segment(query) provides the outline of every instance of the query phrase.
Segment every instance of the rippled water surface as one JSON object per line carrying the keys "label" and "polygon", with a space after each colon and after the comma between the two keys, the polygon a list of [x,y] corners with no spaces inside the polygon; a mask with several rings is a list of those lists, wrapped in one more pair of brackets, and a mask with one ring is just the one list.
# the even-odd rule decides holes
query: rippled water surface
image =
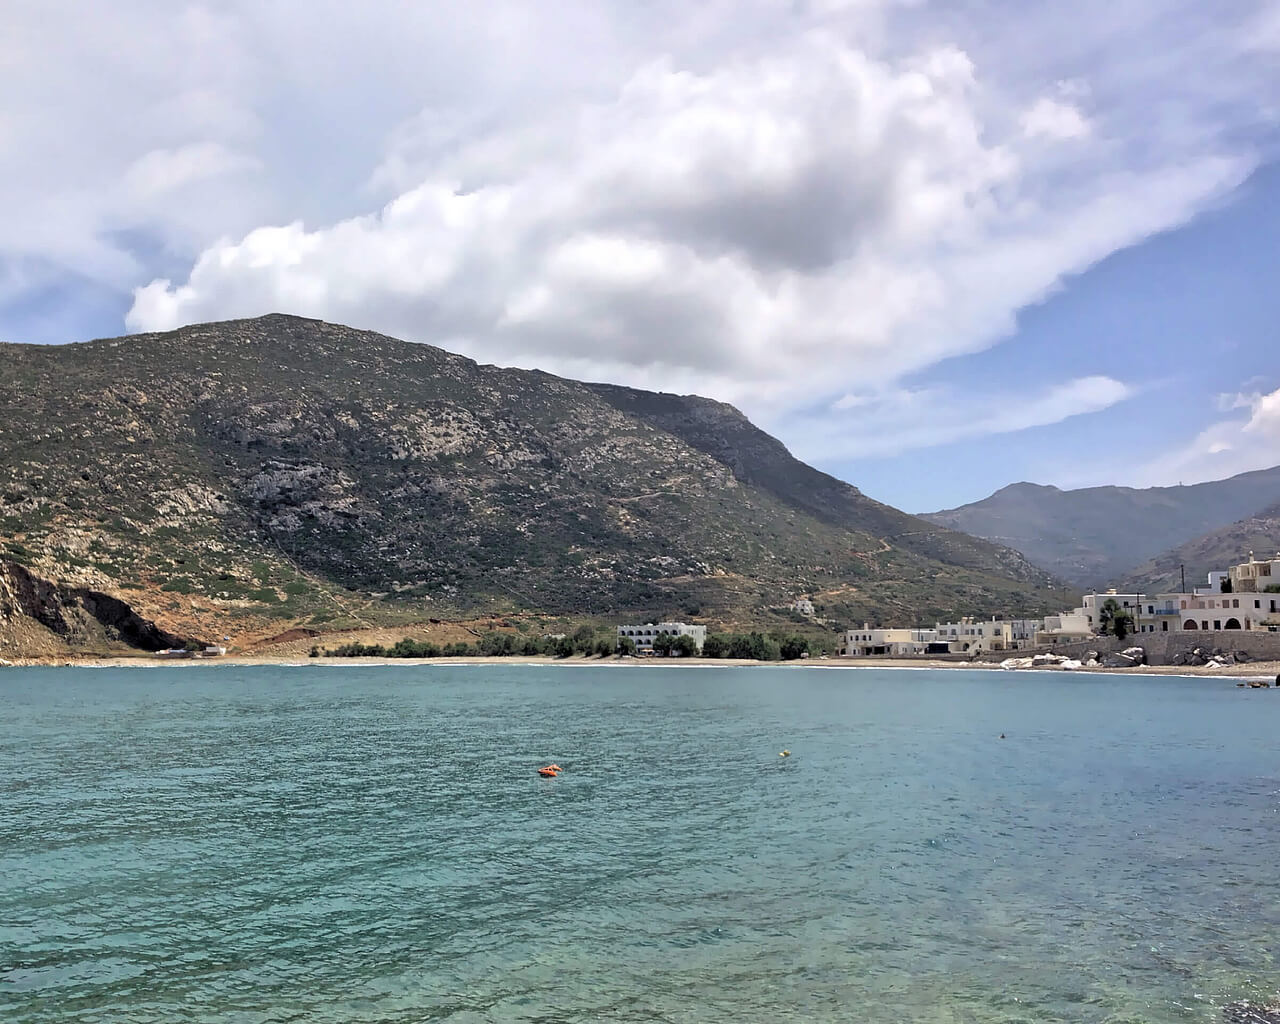
{"label": "rippled water surface", "polygon": [[[361,668],[329,665],[293,668],[185,667],[144,670],[0,670],[0,1021],[58,1022],[762,1021],[1211,1021],[1227,999],[1264,996],[1280,987],[1280,694],[1214,681],[963,672],[822,671],[809,669],[466,667]],[[559,779],[538,778],[534,767],[554,759],[567,770]]]}

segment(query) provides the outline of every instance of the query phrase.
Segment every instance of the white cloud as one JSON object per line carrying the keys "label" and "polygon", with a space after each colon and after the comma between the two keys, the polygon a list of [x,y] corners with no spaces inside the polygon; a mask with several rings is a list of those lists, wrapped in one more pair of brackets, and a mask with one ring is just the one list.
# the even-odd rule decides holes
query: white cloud
{"label": "white cloud", "polygon": [[1133,388],[1106,376],[1088,376],[1052,385],[1015,391],[961,390],[951,387],[900,389],[870,394],[845,394],[823,409],[811,410],[797,418],[778,424],[782,431],[803,438],[795,453],[804,459],[827,462],[858,458],[892,456],[949,443],[979,439],[1059,423],[1076,416],[1102,411],[1133,396]]}
{"label": "white cloud", "polygon": [[[670,389],[696,390],[763,407],[812,392],[814,372],[895,379],[952,355],[979,350],[1012,329],[1013,314],[1105,255],[1191,216],[1199,204],[1233,186],[1249,169],[1242,158],[1206,155],[1139,173],[1111,165],[1090,166],[1081,180],[1053,187],[1062,157],[1043,155],[1039,135],[1080,133],[1058,102],[1051,115],[1040,99],[1025,113],[1038,127],[1033,140],[1019,127],[999,137],[985,121],[986,90],[968,56],[947,46],[892,61],[874,59],[836,34],[813,29],[755,55],[696,72],[667,58],[642,66],[610,97],[522,130],[507,128],[436,152],[424,179],[376,213],[317,227],[267,227],[204,251],[185,282],[157,281],[139,289],[127,322],[132,329],[161,329],[199,320],[284,309],[448,344],[479,357]],[[378,179],[404,178],[409,161],[401,158]]]}
{"label": "white cloud", "polygon": [[[41,274],[76,274],[134,294],[131,330],[282,309],[450,346],[483,359],[727,398],[771,422],[808,422],[788,412],[815,399],[886,388],[951,356],[981,351],[1013,331],[1017,313],[1109,254],[1183,222],[1231,190],[1255,165],[1250,130],[1269,117],[1280,74],[1241,26],[1267,18],[1265,0],[1232,0],[1208,15],[1195,0],[1145,4],[1009,5],[995,16],[984,5],[878,0],[658,0],[645,4],[552,0],[537,9],[509,0],[450,5],[230,0],[213,8],[140,0],[119,4],[18,0],[0,44],[0,91],[38,99],[0,109],[0,280],[8,297],[39,291]],[[1084,390],[1040,395],[1081,411],[1108,394],[1096,377]],[[973,416],[988,432],[1015,429],[1016,416]]]}
{"label": "white cloud", "polygon": [[1066,140],[1083,138],[1090,134],[1091,126],[1076,106],[1044,96],[1023,114],[1021,121],[1023,133],[1030,137],[1043,137],[1056,140]]}
{"label": "white cloud", "polygon": [[1223,411],[1243,410],[1244,414],[1215,422],[1200,432],[1190,443],[1147,466],[1142,481],[1150,486],[1218,480],[1241,473],[1280,465],[1280,389],[1267,393],[1253,393],[1219,397],[1219,408]]}
{"label": "white cloud", "polygon": [[258,160],[244,154],[235,153],[218,142],[195,142],[178,148],[166,148],[151,150],[132,163],[124,173],[125,187],[140,199],[179,188],[205,179],[254,170],[262,166]]}

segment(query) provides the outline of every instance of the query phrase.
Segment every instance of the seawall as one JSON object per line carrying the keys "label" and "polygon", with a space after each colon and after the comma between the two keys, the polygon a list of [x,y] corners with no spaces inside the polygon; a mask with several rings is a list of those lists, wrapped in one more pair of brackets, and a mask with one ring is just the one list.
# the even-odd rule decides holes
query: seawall
{"label": "seawall", "polygon": [[1148,663],[1152,665],[1171,665],[1175,656],[1199,647],[1207,651],[1218,649],[1245,653],[1254,661],[1280,661],[1280,632],[1231,630],[1227,631],[1178,631],[1132,635],[1119,642],[1114,637],[1098,637],[1085,641],[1060,644],[1050,647],[1001,654],[998,658],[991,656],[986,660],[1002,660],[1007,657],[1021,657],[1045,651],[1077,658],[1087,651],[1097,651],[1102,654],[1120,651],[1133,646],[1141,647],[1145,650]]}

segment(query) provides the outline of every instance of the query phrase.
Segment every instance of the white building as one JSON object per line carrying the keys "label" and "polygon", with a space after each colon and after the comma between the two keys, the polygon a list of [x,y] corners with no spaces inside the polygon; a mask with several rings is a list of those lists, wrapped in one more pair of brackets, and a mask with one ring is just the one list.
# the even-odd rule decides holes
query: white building
{"label": "white building", "polygon": [[664,634],[674,637],[683,635],[692,637],[700,653],[706,640],[706,627],[702,625],[694,625],[678,622],[662,622],[637,625],[618,626],[618,639],[626,638],[631,640],[639,651],[651,651],[657,636]]}
{"label": "white building", "polygon": [[865,623],[861,629],[848,630],[844,633],[839,653],[846,657],[861,657],[878,656],[893,657],[939,653],[940,642],[936,630],[900,627],[882,628],[872,628]]}
{"label": "white building", "polygon": [[1208,573],[1207,580],[1207,586],[1195,588],[1195,594],[1200,596],[1221,593],[1225,582],[1230,579],[1230,572],[1229,571],[1217,571]]}
{"label": "white building", "polygon": [[1256,559],[1253,552],[1249,552],[1249,561],[1231,567],[1228,571],[1227,575],[1231,582],[1233,591],[1244,593],[1267,593],[1269,587],[1280,588],[1280,552],[1273,558],[1260,560]]}
{"label": "white building", "polygon": [[1134,617],[1134,631],[1138,634],[1176,631],[1180,628],[1181,620],[1180,602],[1187,595],[1175,594],[1141,595]]}
{"label": "white building", "polygon": [[936,628],[939,639],[948,643],[952,653],[972,653],[986,651],[1001,651],[1013,649],[1012,628],[1008,622],[996,620],[976,620],[966,617],[955,623],[939,623]]}
{"label": "white building", "polygon": [[1121,594],[1112,589],[1104,593],[1085,594],[1079,611],[1084,613],[1087,623],[1095,633],[1100,627],[1104,618],[1100,614],[1102,606],[1108,601],[1114,601],[1124,614],[1134,615],[1137,608],[1145,599],[1145,595],[1137,593],[1129,594]]}
{"label": "white building", "polygon": [[1044,618],[1040,619],[1020,619],[1006,620],[1010,628],[1014,647],[1021,648],[1034,645],[1037,634],[1044,629]]}
{"label": "white building", "polygon": [[788,606],[789,610],[808,617],[812,617],[815,613],[814,605],[810,599],[802,597],[794,601]]}
{"label": "white building", "polygon": [[1249,592],[1211,593],[1207,590],[1203,593],[1175,595],[1180,604],[1179,614],[1183,631],[1280,629],[1280,594]]}
{"label": "white building", "polygon": [[[1271,575],[1266,568],[1280,574],[1279,556],[1273,564],[1252,560],[1228,571],[1216,571],[1208,574],[1205,586],[1195,588],[1193,593],[1121,594],[1113,590],[1103,593],[1085,595],[1079,608],[1044,618],[1044,628],[1035,636],[1038,646],[1092,638],[1103,625],[1102,607],[1111,599],[1132,619],[1131,630],[1135,635],[1180,631],[1198,631],[1280,629],[1280,593],[1260,593],[1250,589]],[[1231,580],[1230,589],[1224,593],[1222,587]]]}
{"label": "white building", "polygon": [[1043,620],[1043,629],[1036,633],[1035,646],[1052,646],[1059,643],[1067,643],[1091,638],[1095,632],[1092,626],[1088,623],[1085,612],[1082,608],[1046,616]]}

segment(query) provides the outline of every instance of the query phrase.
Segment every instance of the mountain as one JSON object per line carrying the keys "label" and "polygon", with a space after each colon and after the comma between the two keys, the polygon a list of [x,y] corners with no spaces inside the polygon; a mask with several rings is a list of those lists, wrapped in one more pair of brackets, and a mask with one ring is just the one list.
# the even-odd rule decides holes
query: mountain
{"label": "mountain", "polygon": [[1204,585],[1207,573],[1242,562],[1253,552],[1259,557],[1272,556],[1280,549],[1280,502],[1261,512],[1196,538],[1163,553],[1129,572],[1125,585],[1140,587],[1150,593],[1177,592],[1182,584],[1182,571],[1184,567],[1187,586]]}
{"label": "mountain", "polygon": [[1069,490],[1023,482],[1010,485],[973,504],[920,516],[927,521],[1011,547],[1056,576],[1082,587],[1108,586],[1131,574],[1133,567],[1172,548],[1244,518],[1280,500],[1280,466],[1203,484],[1141,489],[1113,486]]}
{"label": "mountain", "polygon": [[[316,630],[485,615],[534,613],[603,618],[679,614],[718,624],[769,622],[770,609],[808,592],[833,620],[1035,611],[1062,603],[1061,585],[1013,551],[924,523],[803,464],[731,406],[706,400],[584,384],[540,372],[489,367],[437,348],[313,320],[276,315],[62,346],[0,345],[0,557],[9,565],[9,584],[0,575],[0,644],[19,616],[40,621],[31,594],[41,590],[57,609],[46,629],[86,644],[142,637],[138,628],[121,626],[127,609],[167,636],[263,635],[296,627]],[[122,603],[115,614],[100,615],[107,597]]]}

